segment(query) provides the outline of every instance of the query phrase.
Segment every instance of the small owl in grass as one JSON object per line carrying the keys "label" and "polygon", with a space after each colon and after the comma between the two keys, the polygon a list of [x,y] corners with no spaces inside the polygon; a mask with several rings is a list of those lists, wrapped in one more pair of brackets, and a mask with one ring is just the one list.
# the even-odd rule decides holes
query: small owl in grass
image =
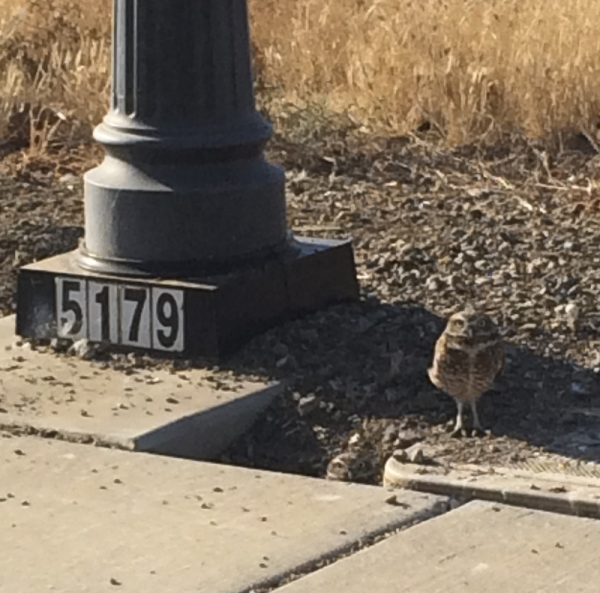
{"label": "small owl in grass", "polygon": [[483,429],[477,412],[476,403],[481,394],[489,390],[494,380],[503,369],[505,356],[505,349],[498,328],[487,315],[469,309],[452,315],[449,319],[445,329],[435,346],[433,363],[428,372],[430,378],[433,384],[455,399],[458,409],[456,420],[452,435],[459,436],[463,433],[464,427],[463,415],[465,404],[469,404],[472,412],[474,431],[481,433]]}

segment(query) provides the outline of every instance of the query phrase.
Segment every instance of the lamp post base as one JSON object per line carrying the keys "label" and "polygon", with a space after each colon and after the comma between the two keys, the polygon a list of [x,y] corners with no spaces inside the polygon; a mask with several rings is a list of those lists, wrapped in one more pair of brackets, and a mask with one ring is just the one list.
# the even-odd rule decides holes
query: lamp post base
{"label": "lamp post base", "polygon": [[80,266],[81,252],[75,251],[60,255],[24,267],[19,271],[16,332],[19,336],[45,340],[63,338],[75,341],[84,339],[109,345],[116,350],[136,350],[188,357],[201,356],[219,358],[231,352],[253,336],[280,322],[340,301],[359,298],[351,241],[295,238],[293,247],[257,264],[237,267],[231,272],[181,280],[142,276],[106,274],[84,269]]}

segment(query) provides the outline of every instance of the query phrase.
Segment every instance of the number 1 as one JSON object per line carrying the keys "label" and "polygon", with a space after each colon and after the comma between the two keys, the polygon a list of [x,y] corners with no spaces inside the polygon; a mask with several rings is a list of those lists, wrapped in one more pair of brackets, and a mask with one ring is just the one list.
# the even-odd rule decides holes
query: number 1
{"label": "number 1", "polygon": [[95,298],[96,303],[100,305],[101,315],[101,341],[108,341],[110,337],[110,322],[109,299],[109,286],[104,286],[97,294]]}
{"label": "number 1", "polygon": [[117,286],[114,284],[89,281],[88,286],[89,310],[89,339],[95,342],[103,342],[118,343],[119,339],[118,324]]}

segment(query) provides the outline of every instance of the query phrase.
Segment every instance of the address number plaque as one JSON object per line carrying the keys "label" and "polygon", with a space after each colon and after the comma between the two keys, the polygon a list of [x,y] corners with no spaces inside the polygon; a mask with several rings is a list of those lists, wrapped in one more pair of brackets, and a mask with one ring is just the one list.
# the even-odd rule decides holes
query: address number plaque
{"label": "address number plaque", "polygon": [[56,288],[56,315],[58,336],[74,340],[85,339],[95,342],[105,342],[117,345],[171,352],[183,352],[185,343],[184,296],[183,291],[154,286],[144,286],[107,282],[69,276],[59,276],[55,278]]}

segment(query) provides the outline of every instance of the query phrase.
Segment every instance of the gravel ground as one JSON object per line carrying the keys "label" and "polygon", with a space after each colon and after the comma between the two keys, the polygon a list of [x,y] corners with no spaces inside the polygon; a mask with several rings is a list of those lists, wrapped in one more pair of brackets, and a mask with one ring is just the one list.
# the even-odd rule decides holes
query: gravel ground
{"label": "gravel ground", "polygon": [[[290,226],[299,234],[330,237],[353,236],[362,296],[360,302],[339,305],[274,329],[258,337],[214,371],[216,375],[269,377],[287,381],[286,395],[221,459],[227,462],[313,475],[326,475],[329,463],[332,477],[379,483],[384,461],[396,449],[419,445],[441,461],[504,465],[530,459],[600,461],[600,314],[596,303],[600,292],[600,203],[598,157],[578,150],[547,154],[541,146],[514,139],[490,150],[471,147],[442,151],[414,137],[366,141],[340,132],[303,142],[272,141],[269,158],[286,166]],[[11,157],[0,164],[0,312],[12,313],[17,266],[73,248],[83,234],[80,169],[35,168]],[[435,342],[447,315],[469,302],[489,313],[502,326],[509,348],[507,369],[492,391],[482,398],[480,412],[489,434],[481,438],[452,439],[449,434],[456,408],[452,400],[436,390],[425,376]],[[569,325],[564,309],[575,304],[580,313],[576,326]],[[145,357],[141,364],[166,364]]]}

